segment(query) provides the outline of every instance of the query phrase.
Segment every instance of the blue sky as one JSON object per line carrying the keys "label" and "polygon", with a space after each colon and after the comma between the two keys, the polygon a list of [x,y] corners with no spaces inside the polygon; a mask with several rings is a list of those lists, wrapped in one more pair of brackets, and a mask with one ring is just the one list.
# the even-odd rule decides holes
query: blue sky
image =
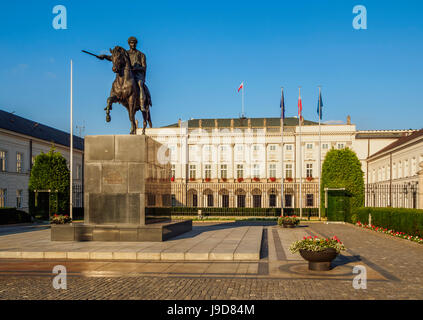
{"label": "blue sky", "polygon": [[[351,1],[347,0],[305,1],[127,1],[72,1],[24,1],[3,3],[0,13],[1,68],[0,73],[0,108],[69,132],[69,71],[70,59],[74,60],[74,124],[86,126],[85,134],[124,134],[129,132],[128,114],[122,106],[115,105],[112,112],[112,123],[105,124],[104,108],[114,77],[110,63],[81,53],[82,49],[102,54],[115,45],[127,47],[126,39],[135,35],[139,40],[139,49],[147,55],[147,82],[153,98],[152,117],[154,126],[160,126],[191,118],[238,117],[241,111],[241,96],[236,90],[241,82],[245,80],[245,108],[248,117],[279,117],[280,86],[284,86],[287,117],[297,114],[298,86],[302,86],[303,114],[306,119],[317,120],[316,110],[318,85],[322,85],[324,108],[323,121],[344,120],[348,114],[359,129],[405,129],[422,127],[423,63],[423,1]],[[366,5],[368,17],[368,30],[354,30],[352,8],[357,4]],[[68,30],[54,30],[52,8],[59,4],[66,5]]]}

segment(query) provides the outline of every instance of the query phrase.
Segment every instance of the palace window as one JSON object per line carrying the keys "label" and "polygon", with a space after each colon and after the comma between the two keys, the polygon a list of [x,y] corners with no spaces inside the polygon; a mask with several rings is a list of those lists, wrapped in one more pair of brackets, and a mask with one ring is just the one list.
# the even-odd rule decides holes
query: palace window
{"label": "palace window", "polygon": [[204,177],[207,179],[211,179],[211,164],[205,164],[204,169],[205,169],[204,173]]}
{"label": "palace window", "polygon": [[171,177],[175,178],[176,170],[176,166],[177,165],[173,164],[171,166]]}
{"label": "palace window", "polygon": [[314,204],[314,195],[312,194],[307,194],[306,197],[306,206],[308,207],[312,207]]}
{"label": "palace window", "polygon": [[259,178],[260,176],[260,165],[258,164],[253,164],[253,178]]}
{"label": "palace window", "polygon": [[81,165],[77,165],[76,168],[76,179],[80,179],[78,180],[82,179],[82,169]]}
{"label": "palace window", "polygon": [[261,206],[261,197],[263,196],[259,195],[253,195],[253,207],[256,208],[260,208]]}
{"label": "palace window", "polygon": [[196,165],[190,165],[189,168],[189,178],[192,179],[196,179]]}
{"label": "palace window", "polygon": [[228,147],[225,145],[221,146],[220,147],[220,160],[223,161],[227,161],[228,159]]}
{"label": "palace window", "polygon": [[284,207],[288,208],[292,207],[292,195],[290,194],[286,194],[285,197],[285,202]]}
{"label": "palace window", "polygon": [[413,158],[412,161],[412,165],[411,174],[412,176],[416,175],[417,171],[417,165],[416,158]]}
{"label": "palace window", "polygon": [[291,144],[286,144],[285,147],[286,151],[292,151],[293,149],[293,145]]}
{"label": "palace window", "polygon": [[312,150],[313,148],[313,144],[311,143],[307,143],[306,146],[307,151],[308,150]]}
{"label": "palace window", "polygon": [[274,178],[276,178],[276,164],[270,164],[269,167],[269,177]]}
{"label": "palace window", "polygon": [[345,147],[345,143],[337,143],[337,149],[344,149]]}
{"label": "palace window", "polygon": [[244,208],[245,206],[245,197],[247,196],[243,195],[237,195],[237,207],[240,208]]}
{"label": "palace window", "polygon": [[229,207],[229,195],[222,195],[222,207],[227,208]]}
{"label": "palace window", "polygon": [[23,154],[18,152],[16,155],[16,172],[21,173],[22,173],[23,167]]}
{"label": "palace window", "polygon": [[221,171],[220,169],[221,178],[223,179],[226,179],[227,177],[227,166],[226,164],[222,164],[220,167]]}
{"label": "palace window", "polygon": [[22,208],[22,198],[23,190],[17,190],[16,193],[16,208]]}
{"label": "palace window", "polygon": [[313,176],[313,164],[309,164],[311,163],[307,164],[306,165],[306,177],[308,178],[312,178]]}
{"label": "palace window", "polygon": [[293,165],[291,164],[286,164],[285,167],[285,178],[293,178]]}
{"label": "palace window", "polygon": [[0,171],[6,171],[6,152],[4,151],[0,151]]}
{"label": "palace window", "polygon": [[326,143],[324,143],[323,145],[322,143],[322,148],[323,150],[327,150],[329,147],[330,146]]}
{"label": "palace window", "polygon": [[213,194],[208,194],[207,197],[207,206],[209,207],[213,207]]}
{"label": "palace window", "polygon": [[170,158],[172,161],[176,161],[177,157],[176,146],[172,145],[173,146],[169,146],[170,154]]}
{"label": "palace window", "polygon": [[269,147],[269,151],[274,152],[276,151],[276,145],[270,145]]}
{"label": "palace window", "polygon": [[0,207],[6,207],[7,197],[7,189],[0,189]]}
{"label": "palace window", "polygon": [[243,164],[237,164],[237,176],[238,180],[240,178],[244,178],[244,173]]}
{"label": "palace window", "polygon": [[276,207],[276,195],[274,194],[270,194],[269,197],[269,207]]}

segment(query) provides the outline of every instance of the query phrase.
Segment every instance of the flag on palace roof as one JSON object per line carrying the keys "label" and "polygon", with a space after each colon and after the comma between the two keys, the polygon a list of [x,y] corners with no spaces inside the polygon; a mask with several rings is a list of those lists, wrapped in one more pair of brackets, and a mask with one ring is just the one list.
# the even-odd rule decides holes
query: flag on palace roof
{"label": "flag on palace roof", "polygon": [[317,113],[320,118],[321,121],[322,119],[322,111],[323,103],[322,99],[321,90],[319,93],[318,104],[317,109]]}
{"label": "flag on palace roof", "polygon": [[239,87],[238,89],[238,93],[242,88],[243,90],[243,82],[242,82]]}
{"label": "flag on palace roof", "polygon": [[282,119],[285,119],[285,111],[284,96],[283,91],[282,89],[281,102],[280,100],[281,115]]}
{"label": "flag on palace roof", "polygon": [[302,116],[302,103],[301,96],[299,96],[298,105],[298,113],[300,119]]}

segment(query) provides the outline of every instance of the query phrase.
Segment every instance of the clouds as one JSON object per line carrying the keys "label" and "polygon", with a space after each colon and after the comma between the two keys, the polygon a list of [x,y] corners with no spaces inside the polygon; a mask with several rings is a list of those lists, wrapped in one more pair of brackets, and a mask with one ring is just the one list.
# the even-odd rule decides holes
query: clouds
{"label": "clouds", "polygon": [[29,67],[29,65],[27,64],[20,63],[11,69],[11,73],[14,75],[23,75]]}

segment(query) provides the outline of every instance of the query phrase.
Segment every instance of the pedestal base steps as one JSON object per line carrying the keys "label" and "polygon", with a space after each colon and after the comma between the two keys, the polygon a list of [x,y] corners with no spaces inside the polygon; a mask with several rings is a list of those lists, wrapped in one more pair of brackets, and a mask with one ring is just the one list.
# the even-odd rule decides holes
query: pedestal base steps
{"label": "pedestal base steps", "polygon": [[150,224],[142,226],[122,225],[99,225],[81,224],[53,225],[51,227],[51,241],[101,241],[124,242],[160,242],[192,230],[192,220],[184,220],[186,221],[181,221],[158,223]]}

